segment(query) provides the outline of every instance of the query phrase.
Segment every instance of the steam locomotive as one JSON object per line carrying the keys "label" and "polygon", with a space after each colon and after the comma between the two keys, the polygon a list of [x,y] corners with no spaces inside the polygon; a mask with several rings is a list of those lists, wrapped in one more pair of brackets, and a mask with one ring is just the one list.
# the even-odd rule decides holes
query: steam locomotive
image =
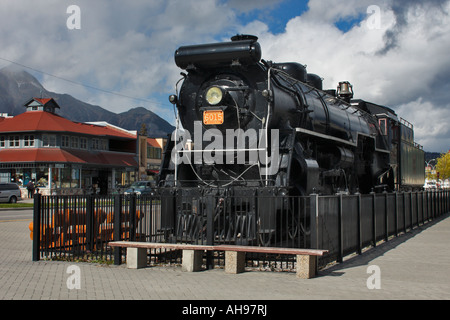
{"label": "steam locomotive", "polygon": [[[202,199],[207,194],[218,195],[222,202],[225,196],[273,197],[300,196],[312,194],[365,193],[422,188],[424,181],[424,153],[422,147],[414,143],[413,126],[401,118],[390,108],[359,99],[353,99],[353,86],[347,81],[340,82],[335,90],[323,90],[321,77],[308,73],[304,65],[292,62],[278,63],[263,60],[261,47],[254,35],[236,35],[228,42],[178,47],[175,53],[175,64],[182,69],[181,87],[169,99],[174,106],[177,117],[177,127],[165,149],[159,177],[159,186],[177,195],[162,206],[168,211],[173,210],[177,215],[166,221],[170,226],[178,225],[182,215],[185,226],[189,216],[196,213],[197,203],[192,203],[192,199]],[[256,206],[265,206],[261,199],[245,205],[247,211]],[[274,229],[275,218],[269,218],[265,229]],[[278,210],[271,210],[266,216],[276,215]],[[212,211],[219,203],[211,203]]]}

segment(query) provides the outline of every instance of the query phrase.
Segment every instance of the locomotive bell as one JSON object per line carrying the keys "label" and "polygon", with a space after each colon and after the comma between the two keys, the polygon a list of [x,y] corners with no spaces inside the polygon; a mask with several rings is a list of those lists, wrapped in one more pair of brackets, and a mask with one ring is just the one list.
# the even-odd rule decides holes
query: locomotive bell
{"label": "locomotive bell", "polygon": [[344,100],[349,101],[352,97],[353,99],[353,89],[351,84],[347,81],[342,81],[344,82],[339,82],[337,89],[337,93],[338,97]]}

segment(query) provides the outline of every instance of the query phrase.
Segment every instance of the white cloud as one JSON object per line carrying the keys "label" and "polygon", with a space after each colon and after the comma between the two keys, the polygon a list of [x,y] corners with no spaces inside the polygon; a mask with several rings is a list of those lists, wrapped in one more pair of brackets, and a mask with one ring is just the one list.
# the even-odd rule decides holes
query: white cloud
{"label": "white cloud", "polygon": [[[429,130],[429,117],[415,116],[424,112],[446,119],[448,103],[448,93],[450,70],[450,13],[450,2],[439,1],[439,5],[427,6],[414,2],[404,6],[400,12],[398,6],[394,11],[392,3],[379,1],[380,15],[380,29],[371,28],[367,23],[372,16],[366,9],[373,1],[350,1],[343,5],[330,0],[310,0],[309,5],[310,10],[301,16],[292,19],[287,23],[285,33],[273,35],[264,23],[252,23],[243,28],[259,33],[264,59],[278,61],[294,61],[307,65],[308,72],[315,73],[324,78],[324,88],[336,88],[339,81],[348,80],[354,85],[355,97],[386,105],[397,110],[399,115],[413,123],[418,130],[417,137],[428,151],[444,151],[449,149],[449,139],[440,139],[439,142],[426,143],[431,131],[434,137],[443,132],[450,133],[442,128],[446,125],[444,120],[440,121],[437,131]],[[342,19],[354,17],[362,14],[363,20],[347,32],[343,32],[335,26],[336,22]]]}
{"label": "white cloud", "polygon": [[[129,2],[100,0],[94,1],[75,1],[81,10],[81,30],[69,30],[66,25],[66,21],[70,16],[66,11],[68,6],[73,3],[54,0],[40,1],[39,5],[32,1],[3,0],[0,4],[0,27],[2,31],[0,38],[0,57],[15,61],[58,77],[43,76],[43,84],[48,90],[72,94],[78,99],[100,105],[114,112],[121,112],[137,105],[142,105],[154,111],[161,111],[161,101],[154,103],[153,95],[174,90],[174,79],[178,80],[179,72],[173,61],[173,53],[178,46],[194,42],[214,41],[214,36],[220,33],[229,26],[235,24],[234,10],[228,9],[219,1],[199,0],[146,1],[142,0]],[[91,90],[69,82],[60,81],[62,77],[92,87],[143,99],[134,100]],[[165,98],[166,108],[173,114],[171,106]]]}
{"label": "white cloud", "polygon": [[449,138],[450,134],[450,128],[447,120],[450,119],[450,103],[446,104],[446,108],[436,108],[429,102],[425,101],[421,98],[418,98],[417,100],[398,106],[397,111],[414,124],[415,140],[423,146],[426,146],[426,150],[434,150],[440,152],[445,152],[450,150]]}
{"label": "white cloud", "polygon": [[[418,131],[416,136],[428,151],[443,151],[448,149],[448,142],[425,144],[429,121],[422,115],[423,109],[441,119],[448,105],[450,66],[450,1],[436,0],[424,2],[417,0],[349,0],[344,2],[331,0],[309,0],[308,5],[309,10],[287,22],[284,33],[274,34],[265,21],[247,20],[251,11],[284,6],[281,0],[250,1],[218,0],[135,0],[127,2],[116,0],[74,1],[47,0],[38,2],[30,0],[1,0],[0,5],[0,57],[16,61],[57,76],[106,90],[148,100],[134,100],[93,90],[49,76],[43,76],[43,84],[49,90],[61,93],[68,93],[84,101],[99,105],[114,112],[127,111],[130,107],[143,106],[173,118],[172,106],[159,97],[173,93],[181,70],[176,67],[173,58],[174,51],[182,45],[213,42],[237,33],[249,33],[259,36],[264,59],[278,62],[293,61],[308,65],[308,72],[315,73],[324,78],[324,88],[335,88],[339,81],[348,80],[354,85],[356,97],[387,105],[414,124]],[[67,6],[77,4],[81,10],[81,30],[67,30]],[[369,28],[367,21],[374,16],[366,10],[372,4],[380,8],[380,29]],[[339,29],[335,24],[356,19],[356,23],[346,32]]]}

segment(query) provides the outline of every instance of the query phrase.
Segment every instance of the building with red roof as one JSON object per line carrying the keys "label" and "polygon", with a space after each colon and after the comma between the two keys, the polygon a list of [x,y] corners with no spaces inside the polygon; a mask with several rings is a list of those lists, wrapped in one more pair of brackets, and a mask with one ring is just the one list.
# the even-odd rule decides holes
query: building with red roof
{"label": "building with red roof", "polygon": [[13,117],[0,117],[0,182],[15,181],[25,187],[29,181],[34,181],[40,192],[44,194],[65,193],[75,194],[84,192],[92,187],[100,193],[106,194],[113,191],[116,185],[131,182],[132,176],[139,170],[138,159],[137,133],[104,123],[98,124],[74,122],[59,116],[56,112],[60,107],[54,99],[33,98],[25,104],[26,112]]}

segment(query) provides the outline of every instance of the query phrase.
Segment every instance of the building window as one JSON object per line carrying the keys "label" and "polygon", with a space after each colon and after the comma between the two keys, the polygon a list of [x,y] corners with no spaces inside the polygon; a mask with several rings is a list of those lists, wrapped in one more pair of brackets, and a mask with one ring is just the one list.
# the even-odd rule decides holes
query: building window
{"label": "building window", "polygon": [[87,138],[80,138],[80,148],[83,149],[87,149]]}
{"label": "building window", "polygon": [[91,149],[96,150],[98,149],[98,141],[100,140],[96,139],[92,139],[92,145]]}
{"label": "building window", "polygon": [[103,139],[92,139],[92,149],[95,150],[107,150],[107,140]]}
{"label": "building window", "polygon": [[2,136],[1,138],[0,136],[0,148],[5,148],[6,146],[6,137]]}
{"label": "building window", "polygon": [[34,135],[25,135],[24,138],[24,147],[34,147]]}
{"label": "building window", "polygon": [[105,150],[109,149],[107,147],[107,141],[106,139],[102,139],[101,142],[101,150]]}
{"label": "building window", "polygon": [[16,148],[20,147],[20,137],[18,136],[10,136],[9,139],[9,147],[12,148]]}
{"label": "building window", "polygon": [[46,147],[55,147],[56,145],[56,136],[54,135],[44,134],[43,137],[43,146]]}
{"label": "building window", "polygon": [[147,154],[148,154],[148,158],[153,159],[161,159],[161,150],[160,148],[152,147],[148,147]]}
{"label": "building window", "polygon": [[70,141],[69,136],[64,136],[63,134],[62,139],[61,146],[64,147],[70,147]]}
{"label": "building window", "polygon": [[77,137],[72,137],[70,138],[71,144],[71,148],[79,148],[79,138]]}

